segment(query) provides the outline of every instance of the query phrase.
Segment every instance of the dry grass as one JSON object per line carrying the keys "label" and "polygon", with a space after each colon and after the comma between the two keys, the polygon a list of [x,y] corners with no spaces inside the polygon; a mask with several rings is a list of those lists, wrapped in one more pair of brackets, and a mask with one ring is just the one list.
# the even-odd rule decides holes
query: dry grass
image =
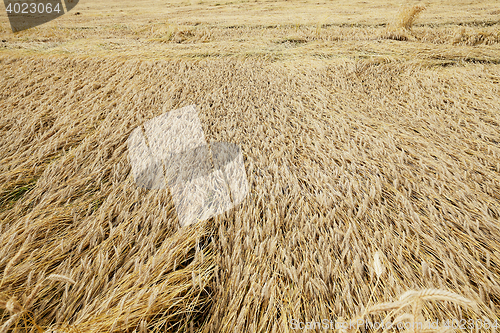
{"label": "dry grass", "polygon": [[[0,332],[40,332],[54,330],[70,332],[291,332],[290,320],[354,320],[358,318],[390,318],[394,321],[500,318],[500,81],[498,25],[474,26],[475,12],[450,11],[448,3],[431,11],[432,1],[407,33],[406,42],[380,38],[387,26],[376,26],[397,16],[397,9],[382,17],[379,11],[359,18],[360,25],[342,26],[343,22],[303,22],[294,26],[297,16],[286,19],[282,26],[258,27],[251,15],[237,28],[215,23],[209,13],[211,7],[220,7],[228,25],[238,22],[237,6],[299,6],[293,2],[214,4],[172,4],[172,27],[146,22],[147,6],[130,15],[146,24],[112,29],[105,11],[99,15],[99,3],[89,1],[89,9],[77,17],[86,26],[91,13],[96,21],[95,31],[70,29],[68,16],[59,31],[49,25],[15,35],[3,31],[8,44],[27,46],[23,50],[8,46],[0,58]],[[137,126],[167,111],[193,104],[198,105],[207,141],[228,141],[242,146],[251,193],[238,209],[187,228],[179,228],[171,196],[163,191],[136,188],[127,158],[127,137]],[[109,36],[123,40],[122,48],[100,51],[97,45]],[[472,23],[463,27],[441,22],[432,15]],[[356,17],[354,4],[340,3],[337,10]],[[265,24],[272,22],[279,10],[273,7],[269,16],[261,16]],[[488,13],[497,10],[495,2],[480,5]],[[304,3],[304,13],[315,14],[311,3]],[[249,39],[236,47],[233,38]],[[395,4],[367,4],[384,9]],[[44,49],[48,43],[61,43],[51,49]],[[182,22],[192,9],[191,22]],[[258,31],[261,41],[251,39]]]}

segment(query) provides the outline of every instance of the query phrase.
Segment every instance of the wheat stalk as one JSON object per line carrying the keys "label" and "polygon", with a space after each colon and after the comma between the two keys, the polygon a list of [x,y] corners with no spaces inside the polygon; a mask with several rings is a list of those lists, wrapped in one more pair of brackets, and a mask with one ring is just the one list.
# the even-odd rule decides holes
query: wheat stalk
{"label": "wheat stalk", "polygon": [[47,277],[47,280],[57,281],[61,282],[65,282],[71,284],[75,284],[76,282],[72,279],[68,277],[62,275],[56,274],[52,274]]}
{"label": "wheat stalk", "polygon": [[9,328],[18,320],[21,315],[21,313],[15,313],[17,314],[13,314],[0,328],[0,333],[4,333],[8,332]]}
{"label": "wheat stalk", "polygon": [[474,302],[464,297],[452,292],[444,290],[436,289],[426,289],[418,291],[408,291],[399,297],[399,302],[404,303],[410,303],[416,300],[428,301],[435,300],[444,301],[448,301],[468,306],[473,306]]}
{"label": "wheat stalk", "polygon": [[408,30],[410,30],[419,14],[427,8],[423,5],[414,5],[409,7],[405,7],[399,12],[397,20],[395,26],[398,28],[402,28]]}

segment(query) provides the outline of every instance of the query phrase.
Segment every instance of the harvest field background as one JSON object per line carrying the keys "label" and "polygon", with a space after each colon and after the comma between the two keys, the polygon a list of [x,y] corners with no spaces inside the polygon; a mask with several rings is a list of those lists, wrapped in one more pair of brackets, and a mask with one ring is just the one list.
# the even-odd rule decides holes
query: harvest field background
{"label": "harvest field background", "polygon": [[[305,322],[326,319],[339,322],[358,319],[415,321],[500,320],[500,4],[496,1],[222,1],[81,1],[72,11],[51,23],[13,34],[3,7],[0,29],[0,332],[150,332],[291,332],[293,320]],[[244,202],[234,210],[187,228],[180,228],[169,192],[142,189],[135,186],[127,154],[126,140],[133,129],[160,114],[195,103],[208,141],[231,142],[241,146],[251,190]]]}

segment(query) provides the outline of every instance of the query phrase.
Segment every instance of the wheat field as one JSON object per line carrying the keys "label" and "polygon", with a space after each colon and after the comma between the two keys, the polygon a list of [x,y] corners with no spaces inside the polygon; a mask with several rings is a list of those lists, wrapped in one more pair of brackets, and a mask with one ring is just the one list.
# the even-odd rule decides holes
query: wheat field
{"label": "wheat field", "polygon": [[[0,332],[207,332],[384,331],[341,324],[332,331],[319,327],[294,329],[294,324],[326,320],[342,324],[362,319],[407,323],[439,321],[441,327],[408,331],[446,331],[445,320],[500,321],[500,5],[495,1],[335,1],[219,1],[211,0],[158,2],[112,1],[105,5],[95,0],[87,0],[59,19],[24,32],[12,33],[6,16],[0,16]],[[235,210],[181,229],[169,191],[141,189],[135,185],[127,152],[127,139],[133,129],[164,112],[196,104],[207,141],[230,142],[241,146],[251,192]]]}

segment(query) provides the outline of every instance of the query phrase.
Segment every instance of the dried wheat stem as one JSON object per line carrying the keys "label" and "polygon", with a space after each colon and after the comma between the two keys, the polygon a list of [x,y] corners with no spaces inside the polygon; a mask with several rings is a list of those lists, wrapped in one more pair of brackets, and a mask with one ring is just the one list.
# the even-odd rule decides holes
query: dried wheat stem
{"label": "dried wheat stem", "polygon": [[18,320],[22,313],[23,312],[18,312],[10,317],[9,320],[4,323],[0,329],[0,333],[6,333],[13,324]]}
{"label": "dried wheat stem", "polygon": [[63,282],[69,283],[71,284],[75,284],[76,282],[72,279],[68,277],[62,275],[56,274],[52,274],[46,278],[49,280]]}

